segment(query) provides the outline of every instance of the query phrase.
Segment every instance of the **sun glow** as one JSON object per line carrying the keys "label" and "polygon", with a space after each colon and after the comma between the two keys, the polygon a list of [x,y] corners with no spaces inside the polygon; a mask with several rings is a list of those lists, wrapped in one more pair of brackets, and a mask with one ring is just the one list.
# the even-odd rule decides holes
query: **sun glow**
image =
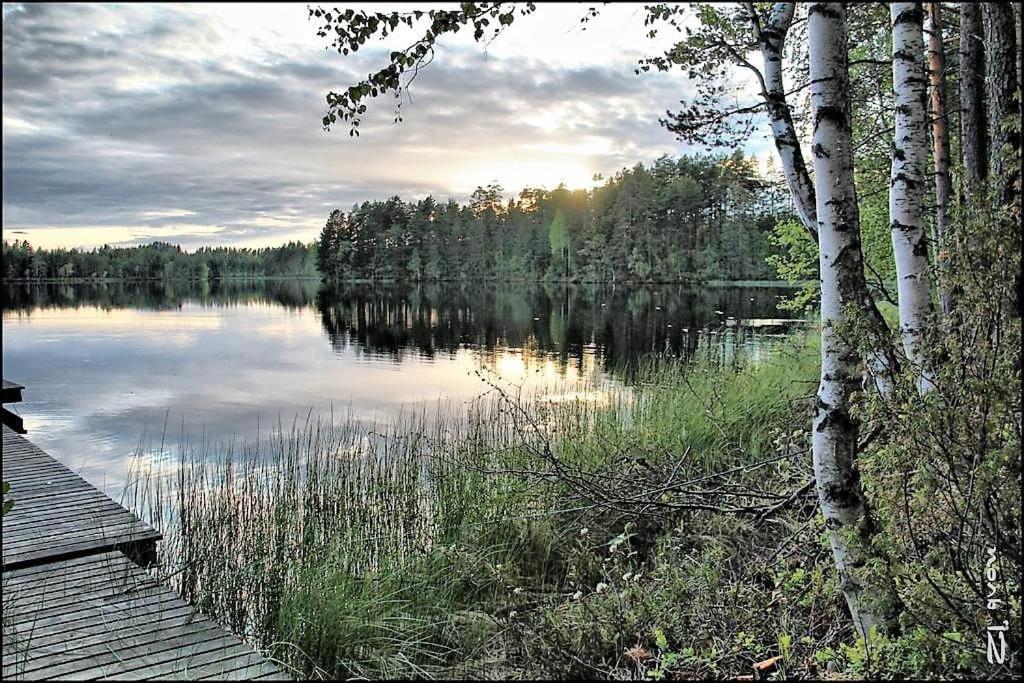
{"label": "sun glow", "polygon": [[594,183],[592,179],[594,172],[586,167],[581,161],[574,159],[544,158],[514,159],[494,161],[485,166],[474,166],[458,172],[453,180],[455,184],[467,193],[482,184],[481,179],[487,179],[486,182],[496,182],[502,186],[508,195],[517,195],[523,188],[538,188],[553,189],[563,182],[569,189],[590,188]]}

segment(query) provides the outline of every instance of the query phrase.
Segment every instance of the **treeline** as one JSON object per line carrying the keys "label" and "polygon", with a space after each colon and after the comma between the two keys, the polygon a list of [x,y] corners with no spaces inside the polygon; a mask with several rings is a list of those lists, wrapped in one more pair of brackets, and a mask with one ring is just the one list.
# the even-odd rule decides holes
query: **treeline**
{"label": "treeline", "polygon": [[5,280],[215,280],[234,277],[319,276],[328,281],[391,281],[490,280],[608,282],[680,282],[709,280],[776,279],[776,272],[765,260],[772,249],[768,237],[779,218],[789,214],[789,205],[759,173],[753,162],[737,152],[731,155],[663,157],[652,164],[622,170],[593,191],[527,188],[506,203],[501,186],[479,187],[465,206],[451,199],[442,204],[431,197],[408,203],[396,196],[384,201],[362,202],[347,213],[337,210],[330,215],[317,243],[292,242],[271,248],[203,247],[191,253],[165,241],[132,247],[101,247],[90,250],[33,248],[27,240],[3,242],[3,276]]}
{"label": "treeline", "polygon": [[188,253],[179,246],[161,242],[132,247],[113,247],[106,245],[91,250],[65,249],[35,249],[25,240],[3,243],[3,277],[7,280],[85,279],[90,280],[122,279],[129,280],[216,280],[233,277],[316,276],[314,245],[293,241],[278,247],[251,249],[247,248],[205,247]]}
{"label": "treeline", "polygon": [[467,206],[451,200],[441,204],[431,197],[408,203],[398,197],[356,205],[350,212],[333,211],[320,236],[317,255],[318,268],[325,280],[552,280],[598,282],[666,282],[776,278],[765,259],[769,251],[768,235],[783,206],[752,162],[737,152],[731,155],[663,157],[650,166],[639,165],[621,171],[594,190],[524,189],[518,197],[505,202],[502,188],[494,184],[476,189]]}

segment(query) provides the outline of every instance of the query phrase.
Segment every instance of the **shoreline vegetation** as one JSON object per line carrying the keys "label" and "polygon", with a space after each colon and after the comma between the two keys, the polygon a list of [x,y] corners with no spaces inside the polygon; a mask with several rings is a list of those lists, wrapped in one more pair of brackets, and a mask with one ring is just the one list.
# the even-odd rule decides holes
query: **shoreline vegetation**
{"label": "shoreline vegetation", "polygon": [[[782,642],[792,657],[830,641],[841,602],[825,579],[829,561],[813,538],[820,532],[804,442],[818,352],[809,338],[797,334],[756,365],[738,357],[725,367],[708,357],[685,362],[650,358],[633,370],[631,387],[592,386],[565,394],[523,394],[482,370],[482,395],[469,405],[422,409],[387,424],[364,426],[350,415],[282,424],[254,443],[192,443],[182,434],[177,448],[138,453],[124,501],[165,533],[159,572],[187,599],[291,668],[297,676],[314,678],[601,677],[665,678],[683,669],[697,675],[726,676],[750,671],[751,663],[779,653]],[[750,625],[748,611],[772,605],[790,634],[777,629],[770,619]],[[780,588],[805,601],[798,619],[771,595]]]}
{"label": "shoreline vegetation", "polygon": [[[650,357],[631,370],[629,387],[596,386],[553,400],[541,393],[524,395],[481,370],[485,391],[471,405],[412,412],[388,424],[363,425],[350,414],[283,424],[252,443],[192,443],[183,433],[176,447],[138,453],[124,501],[165,534],[159,571],[184,597],[289,667],[296,676],[311,678],[728,678],[768,670],[784,677],[875,677],[896,671],[911,677],[964,676],[983,670],[984,611],[967,612],[975,630],[943,612],[942,595],[962,588],[954,570],[936,557],[927,581],[917,579],[922,567],[899,522],[904,510],[933,521],[916,521],[918,534],[942,533],[944,502],[904,497],[905,487],[884,483],[902,471],[900,441],[866,445],[860,462],[878,511],[894,530],[882,540],[902,599],[915,608],[900,633],[874,638],[867,650],[848,623],[815,495],[810,457],[810,421],[820,352],[815,335],[797,333],[782,340],[757,364],[739,354],[724,365],[710,355],[685,361]],[[901,439],[935,427],[936,410],[902,416]]]}

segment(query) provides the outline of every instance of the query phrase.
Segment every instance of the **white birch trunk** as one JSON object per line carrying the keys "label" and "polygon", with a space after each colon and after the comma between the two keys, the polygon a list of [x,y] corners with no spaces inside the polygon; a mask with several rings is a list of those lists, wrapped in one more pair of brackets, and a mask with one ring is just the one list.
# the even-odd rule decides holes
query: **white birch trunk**
{"label": "white birch trunk", "polygon": [[[785,93],[782,57],[786,36],[794,18],[796,2],[776,2],[773,6],[763,29],[754,3],[746,3],[756,39],[760,47],[763,61],[763,92],[775,143],[783,169],[799,218],[813,239],[818,242],[817,225],[817,211],[815,189],[806,165]],[[882,397],[890,397],[893,386],[892,377],[898,366],[887,343],[888,327],[870,296],[865,290],[863,305],[873,326],[880,346],[866,355],[867,372],[863,380],[863,387],[873,386]]]}
{"label": "white birch trunk", "polygon": [[928,83],[924,69],[923,14],[921,3],[890,3],[892,24],[893,80],[896,110],[895,132],[890,187],[890,226],[896,268],[901,337],[905,351],[915,373],[919,391],[924,393],[934,388],[924,347],[924,332],[932,316],[931,282],[924,217],[924,201],[928,147],[926,104]]}
{"label": "white birch trunk", "polygon": [[813,238],[817,241],[817,221],[814,190],[802,152],[786,96],[783,77],[782,54],[785,39],[795,13],[795,2],[780,2],[775,3],[765,26],[761,28],[752,5],[749,9],[754,27],[755,36],[759,44],[764,64],[764,97],[775,144],[778,151],[783,171],[800,220]]}
{"label": "white birch trunk", "polygon": [[841,3],[814,3],[809,9],[809,45],[812,113],[814,124],[812,147],[816,192],[821,280],[822,365],[812,435],[813,460],[817,491],[843,593],[858,633],[865,636],[873,629],[885,630],[885,591],[872,584],[864,572],[864,565],[871,556],[871,526],[856,464],[858,424],[850,412],[850,398],[859,385],[858,356],[852,345],[836,332],[848,310],[860,306],[867,291],[863,271],[858,208],[854,181],[845,14]]}

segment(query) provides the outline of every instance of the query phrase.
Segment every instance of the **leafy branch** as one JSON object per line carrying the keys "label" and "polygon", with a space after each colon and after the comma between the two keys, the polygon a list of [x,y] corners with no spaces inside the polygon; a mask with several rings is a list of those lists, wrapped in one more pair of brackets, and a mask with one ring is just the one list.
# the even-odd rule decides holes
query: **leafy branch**
{"label": "leafy branch", "polygon": [[[420,31],[419,37],[404,49],[390,52],[387,64],[353,85],[339,92],[331,91],[325,96],[328,108],[321,122],[326,131],[339,121],[349,123],[349,136],[358,136],[361,118],[367,110],[366,101],[391,92],[397,100],[394,123],[402,122],[401,107],[412,83],[422,69],[433,61],[436,43],[442,36],[456,33],[465,27],[471,29],[476,43],[492,41],[519,16],[531,14],[537,6],[531,1],[516,7],[516,3],[500,2],[478,3],[462,3],[458,10],[417,10],[409,12],[372,12],[309,7],[309,17],[320,20],[317,36],[332,39],[328,46],[345,56],[357,52],[374,39],[383,39],[404,27]],[[592,17],[597,11],[591,9]]]}

